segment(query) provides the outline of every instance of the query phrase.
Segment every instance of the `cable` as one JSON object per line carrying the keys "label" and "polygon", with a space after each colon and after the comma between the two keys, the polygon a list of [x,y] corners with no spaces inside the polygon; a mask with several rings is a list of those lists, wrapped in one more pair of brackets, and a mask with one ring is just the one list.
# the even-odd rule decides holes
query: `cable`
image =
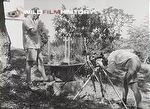
{"label": "cable", "polygon": [[73,99],[74,101],[76,99],[78,95],[82,92],[83,89],[89,81],[93,75],[93,73],[84,84],[80,90],[78,92]]}
{"label": "cable", "polygon": [[[74,74],[75,74],[86,64],[84,63],[83,65],[78,68]],[[62,89],[60,87],[53,95],[53,96]],[[66,81],[62,86],[62,88],[66,85],[68,81]]]}
{"label": "cable", "polygon": [[[62,89],[60,88],[51,96],[53,96]],[[61,86],[63,87],[68,83],[66,82]]]}
{"label": "cable", "polygon": [[[107,99],[112,109],[114,109],[113,106],[113,104],[111,102],[108,98],[108,94],[109,93],[105,92],[107,97]],[[106,84],[105,86],[105,91],[106,89]]]}

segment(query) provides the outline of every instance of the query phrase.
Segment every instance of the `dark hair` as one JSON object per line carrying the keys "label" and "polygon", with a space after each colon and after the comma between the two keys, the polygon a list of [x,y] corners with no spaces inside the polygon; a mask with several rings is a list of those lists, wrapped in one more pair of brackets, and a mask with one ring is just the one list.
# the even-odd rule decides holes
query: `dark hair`
{"label": "dark hair", "polygon": [[99,57],[96,58],[102,58],[102,62],[104,66],[107,66],[108,64],[108,59],[105,57],[103,52],[101,52]]}
{"label": "dark hair", "polygon": [[106,66],[108,65],[108,59],[104,57],[102,61],[103,65]]}
{"label": "dark hair", "polygon": [[[108,64],[108,60],[107,59],[101,51],[100,55],[93,58],[90,57],[90,60],[94,67],[95,66],[96,67],[97,66],[96,61],[98,59],[102,59],[102,62],[104,66],[107,66]],[[96,54],[95,52],[94,54]]]}
{"label": "dark hair", "polygon": [[83,56],[90,55],[90,53],[85,50],[83,50],[82,53]]}
{"label": "dark hair", "polygon": [[37,7],[35,7],[30,10],[34,11],[36,14],[38,10],[41,10]]}

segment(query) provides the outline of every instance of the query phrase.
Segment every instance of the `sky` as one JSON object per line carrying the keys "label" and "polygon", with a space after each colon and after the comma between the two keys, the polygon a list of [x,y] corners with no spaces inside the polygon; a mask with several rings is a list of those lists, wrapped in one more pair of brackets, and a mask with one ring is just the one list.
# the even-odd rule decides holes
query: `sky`
{"label": "sky", "polygon": [[[30,9],[34,7],[40,7],[38,8],[43,9],[54,10],[61,9],[63,3],[67,9],[71,9],[75,7],[87,6],[91,8],[95,8],[96,10],[101,11],[105,8],[112,6],[116,8],[123,9],[126,13],[134,15],[136,19],[137,19],[135,23],[136,25],[140,24],[145,17],[148,17],[149,13],[149,0],[41,0],[26,0],[25,3],[25,9]],[[54,25],[52,24],[52,20],[54,17],[54,15],[52,14],[50,15],[41,15],[41,19],[44,21],[46,26],[50,31],[49,35],[53,38],[50,39],[53,39],[55,33],[54,29]],[[124,33],[125,35],[125,32]]]}
{"label": "sky", "polygon": [[[149,0],[24,0],[24,4],[23,2],[24,8],[26,10],[30,9],[34,7],[38,7],[41,9],[52,10],[56,10],[61,9],[63,3],[67,9],[71,9],[75,7],[87,6],[91,8],[95,8],[96,10],[100,11],[105,8],[107,8],[111,6],[115,7],[113,8],[123,9],[125,13],[131,14],[134,15],[135,19],[136,19],[135,24],[138,25],[143,22],[146,17],[149,17],[149,9],[150,11],[149,4],[150,4]],[[22,30],[20,30],[21,22],[19,21],[7,21],[8,29],[8,30],[11,35],[11,39],[13,39],[12,44],[12,46],[14,46],[18,48],[22,48],[22,40],[21,38]],[[54,26],[52,20],[54,18],[54,14],[51,14],[47,15],[45,14],[40,16],[40,19],[44,22],[46,27],[49,31],[49,35],[51,36],[51,40],[55,39],[54,38],[55,31],[54,30]],[[21,1],[23,1],[23,0],[9,0],[12,1],[18,1],[16,2],[17,4]],[[12,7],[16,6],[18,6],[13,4],[14,5],[8,8],[9,9],[13,10]],[[123,34],[126,38],[126,32],[125,32]],[[13,26],[15,28],[12,28],[12,24]],[[22,4],[21,2],[19,5]],[[19,29],[16,29],[17,28]],[[19,40],[16,40],[17,39]]]}

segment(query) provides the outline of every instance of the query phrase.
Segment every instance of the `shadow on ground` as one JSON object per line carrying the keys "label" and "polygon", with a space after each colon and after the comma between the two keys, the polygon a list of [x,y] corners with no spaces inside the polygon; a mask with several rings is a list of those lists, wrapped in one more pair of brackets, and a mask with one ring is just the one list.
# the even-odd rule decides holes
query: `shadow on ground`
{"label": "shadow on ground", "polygon": [[58,96],[54,96],[53,94],[54,92],[52,87],[50,86],[49,86],[46,88],[41,88],[45,85],[43,84],[40,85],[38,89],[34,90],[33,90],[26,85],[25,76],[24,74],[20,74],[15,71],[9,71],[11,72],[7,72],[4,74],[0,74],[0,79],[1,77],[0,84],[0,107],[2,109],[111,109],[108,105],[100,104],[96,102],[89,100],[74,100],[66,98],[66,96],[62,94],[61,94]]}

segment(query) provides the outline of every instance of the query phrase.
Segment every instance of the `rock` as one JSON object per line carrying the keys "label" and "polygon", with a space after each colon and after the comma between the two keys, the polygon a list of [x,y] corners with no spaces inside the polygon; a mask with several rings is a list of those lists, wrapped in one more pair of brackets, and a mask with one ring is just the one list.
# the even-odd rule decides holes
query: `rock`
{"label": "rock", "polygon": [[18,105],[13,102],[9,101],[11,102],[8,102],[2,103],[1,108],[6,109],[18,109]]}
{"label": "rock", "polygon": [[65,94],[65,96],[74,96],[82,86],[82,82],[80,81],[74,81],[70,82],[66,82],[68,83],[63,82],[59,83],[54,83],[53,87],[54,89],[54,93],[57,97],[58,96],[62,94]]}

